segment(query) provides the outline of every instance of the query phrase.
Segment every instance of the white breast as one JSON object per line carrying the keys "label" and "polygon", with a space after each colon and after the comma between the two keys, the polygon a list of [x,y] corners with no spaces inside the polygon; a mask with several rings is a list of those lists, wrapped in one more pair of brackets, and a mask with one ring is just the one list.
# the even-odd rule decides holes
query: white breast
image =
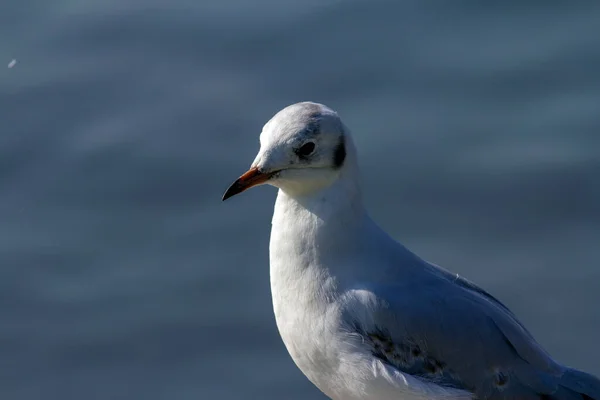
{"label": "white breast", "polygon": [[341,325],[342,297],[352,285],[356,265],[364,254],[359,252],[346,258],[347,249],[358,249],[357,240],[364,244],[370,239],[354,237],[354,233],[363,231],[349,224],[362,224],[360,217],[350,221],[338,218],[328,218],[326,223],[320,210],[310,212],[280,191],[273,216],[270,246],[270,277],[274,312],[279,332],[288,351],[299,369],[323,392],[334,400],[387,400],[464,399],[469,397],[462,391],[462,396],[456,397],[456,392],[420,380],[409,375],[405,376],[376,360],[367,346],[357,345],[356,337]]}
{"label": "white breast", "polygon": [[287,349],[295,363],[310,380],[326,394],[332,395],[331,383],[338,372],[340,363],[340,349],[330,344],[338,342],[334,337],[339,330],[338,302],[334,301],[338,298],[339,283],[320,264],[322,257],[314,242],[317,236],[315,232],[322,228],[319,218],[303,209],[280,192],[276,204],[271,235],[270,250],[270,275],[274,312],[280,334]]}

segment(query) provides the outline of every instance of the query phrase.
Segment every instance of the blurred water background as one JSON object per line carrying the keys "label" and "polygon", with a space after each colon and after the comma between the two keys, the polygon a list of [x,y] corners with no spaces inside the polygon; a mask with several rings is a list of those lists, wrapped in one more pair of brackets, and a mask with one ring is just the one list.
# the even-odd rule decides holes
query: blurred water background
{"label": "blurred water background", "polygon": [[221,204],[222,191],[250,164],[257,150],[260,128],[277,110],[296,101],[315,100],[336,108],[353,132],[361,160],[366,199],[374,217],[398,238],[423,257],[470,278],[504,301],[558,360],[600,375],[600,261],[600,2],[521,1],[487,2],[454,1],[294,0],[4,0],[0,6],[0,216],[0,398],[9,400],[154,399],[325,399],[294,366],[280,340],[272,314],[268,274],[268,240],[275,189],[263,187]]}

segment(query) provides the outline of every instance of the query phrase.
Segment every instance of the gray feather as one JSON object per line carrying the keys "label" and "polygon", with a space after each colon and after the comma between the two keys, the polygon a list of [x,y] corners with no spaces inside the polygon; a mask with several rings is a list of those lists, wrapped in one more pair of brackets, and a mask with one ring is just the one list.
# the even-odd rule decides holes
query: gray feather
{"label": "gray feather", "polygon": [[591,375],[564,367],[553,360],[506,306],[477,286],[432,264],[425,264],[426,274],[417,274],[401,283],[382,283],[359,289],[369,291],[377,300],[371,304],[366,304],[370,318],[365,321],[357,321],[351,316],[356,314],[355,305],[344,314],[350,327],[370,348],[375,357],[401,371],[431,382],[472,392],[476,398],[496,400],[505,399],[600,400],[600,381]]}

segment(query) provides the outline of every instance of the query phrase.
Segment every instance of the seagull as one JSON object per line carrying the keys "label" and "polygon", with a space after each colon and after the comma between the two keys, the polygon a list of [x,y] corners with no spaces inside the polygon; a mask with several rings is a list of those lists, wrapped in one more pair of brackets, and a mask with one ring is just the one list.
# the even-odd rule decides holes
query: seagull
{"label": "seagull", "polygon": [[249,170],[233,183],[224,194],[223,201],[254,186],[268,184],[279,188],[274,210],[270,242],[270,279],[274,312],[279,333],[293,361],[312,383],[333,400],[499,399],[546,400],[600,400],[600,380],[590,374],[559,364],[540,346],[512,312],[496,298],[469,281],[421,258],[391,237],[370,218],[362,200],[357,155],[349,130],[335,111],[320,103],[300,102],[282,109],[265,124],[260,135],[260,149]]}

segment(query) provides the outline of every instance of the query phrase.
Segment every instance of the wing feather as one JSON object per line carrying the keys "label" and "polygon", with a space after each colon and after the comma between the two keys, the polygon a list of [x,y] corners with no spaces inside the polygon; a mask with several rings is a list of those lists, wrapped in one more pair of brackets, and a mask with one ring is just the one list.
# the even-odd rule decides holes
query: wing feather
{"label": "wing feather", "polygon": [[344,320],[350,330],[359,336],[375,358],[405,374],[446,387],[468,391],[483,399],[583,399],[582,395],[573,389],[576,385],[562,386],[560,380],[567,369],[553,360],[506,306],[489,294],[469,281],[429,264],[428,274],[420,275],[418,281],[378,284],[352,290],[346,294]]}

